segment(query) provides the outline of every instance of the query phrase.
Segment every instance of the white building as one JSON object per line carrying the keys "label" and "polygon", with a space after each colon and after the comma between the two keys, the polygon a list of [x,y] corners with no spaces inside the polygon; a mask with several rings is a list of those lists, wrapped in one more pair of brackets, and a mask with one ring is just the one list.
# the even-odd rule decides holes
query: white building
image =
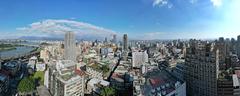
{"label": "white building", "polygon": [[27,66],[33,69],[35,69],[35,67],[37,62],[37,58],[38,57],[34,56],[30,58],[29,61],[28,65]]}
{"label": "white building", "polygon": [[64,43],[64,59],[67,60],[71,60],[75,62],[76,60],[76,49],[75,34],[72,32],[68,32],[65,34]]}
{"label": "white building", "polygon": [[37,63],[36,66],[36,70],[39,71],[45,71],[46,68],[46,64],[44,63]]}
{"label": "white building", "polygon": [[132,67],[140,68],[141,65],[147,62],[148,62],[148,55],[146,51],[142,52],[132,52]]}
{"label": "white building", "polygon": [[86,93],[89,94],[93,94],[94,92],[99,93],[100,93],[100,91],[101,87],[105,87],[110,85],[110,82],[104,80],[96,79],[98,78],[94,78],[90,79],[87,83],[87,88]]}
{"label": "white building", "polygon": [[91,78],[103,79],[103,72],[102,71],[96,70],[90,67],[86,67],[86,71],[87,73],[90,77]]}
{"label": "white building", "polygon": [[85,86],[84,80],[84,76],[81,76],[74,72],[76,72],[76,67],[75,69],[76,64],[73,61],[69,60],[61,60],[56,63],[56,66],[50,66],[49,73],[50,74],[49,77],[48,82],[49,80],[48,88],[49,86],[50,91],[53,95],[54,96],[84,96],[84,84]]}

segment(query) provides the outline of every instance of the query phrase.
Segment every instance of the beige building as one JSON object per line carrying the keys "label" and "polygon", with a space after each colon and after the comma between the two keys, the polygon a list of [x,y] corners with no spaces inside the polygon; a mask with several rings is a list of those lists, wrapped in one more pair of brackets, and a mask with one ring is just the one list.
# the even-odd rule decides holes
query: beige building
{"label": "beige building", "polygon": [[85,84],[84,80],[84,76],[81,76],[76,73],[75,72],[75,68],[76,64],[72,61],[68,60],[61,60],[56,63],[56,66],[51,66],[51,68],[49,70],[49,87],[50,91],[53,96],[84,96],[84,84]]}

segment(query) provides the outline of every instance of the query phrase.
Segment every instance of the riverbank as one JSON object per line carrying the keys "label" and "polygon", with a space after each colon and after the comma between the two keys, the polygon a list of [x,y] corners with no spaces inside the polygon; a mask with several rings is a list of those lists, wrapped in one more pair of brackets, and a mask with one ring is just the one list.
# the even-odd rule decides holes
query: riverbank
{"label": "riverbank", "polygon": [[17,44],[12,44],[4,43],[0,43],[0,52],[5,51],[9,51],[18,49],[17,48],[17,47],[21,47],[25,45]]}
{"label": "riverbank", "polygon": [[20,56],[22,56],[26,54],[28,54],[36,51],[33,51],[38,49],[36,47],[22,46],[18,46],[14,48],[17,48],[13,50],[4,51],[0,51],[0,57],[1,59],[16,58]]}
{"label": "riverbank", "polygon": [[3,51],[4,51],[16,50],[16,47],[9,47],[7,48],[0,48],[0,52]]}
{"label": "riverbank", "polygon": [[20,45],[7,44],[0,44],[0,52],[3,51],[16,50],[16,47]]}

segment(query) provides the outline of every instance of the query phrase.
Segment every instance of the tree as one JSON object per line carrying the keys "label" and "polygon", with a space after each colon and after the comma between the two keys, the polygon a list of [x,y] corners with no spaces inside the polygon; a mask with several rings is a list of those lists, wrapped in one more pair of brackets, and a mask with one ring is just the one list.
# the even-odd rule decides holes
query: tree
{"label": "tree", "polygon": [[110,87],[103,87],[101,91],[100,90],[100,95],[103,96],[115,96],[115,92],[116,92],[114,88]]}
{"label": "tree", "polygon": [[34,81],[34,79],[30,77],[26,77],[22,79],[18,85],[18,89],[17,87],[18,92],[24,93],[28,93],[34,91],[35,86]]}
{"label": "tree", "polygon": [[103,65],[101,69],[103,70],[103,73],[107,73],[109,71],[109,67],[107,65]]}
{"label": "tree", "polygon": [[34,73],[33,77],[36,81],[37,79],[37,82],[41,85],[45,84],[44,83],[44,71],[38,71]]}

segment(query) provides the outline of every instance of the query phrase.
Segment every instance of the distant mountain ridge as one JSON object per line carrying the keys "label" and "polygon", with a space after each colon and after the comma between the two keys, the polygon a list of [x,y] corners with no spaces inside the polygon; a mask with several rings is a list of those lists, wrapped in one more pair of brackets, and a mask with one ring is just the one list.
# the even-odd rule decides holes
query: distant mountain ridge
{"label": "distant mountain ridge", "polygon": [[57,37],[46,37],[32,36],[23,36],[17,39],[31,40],[63,40],[63,38]]}

